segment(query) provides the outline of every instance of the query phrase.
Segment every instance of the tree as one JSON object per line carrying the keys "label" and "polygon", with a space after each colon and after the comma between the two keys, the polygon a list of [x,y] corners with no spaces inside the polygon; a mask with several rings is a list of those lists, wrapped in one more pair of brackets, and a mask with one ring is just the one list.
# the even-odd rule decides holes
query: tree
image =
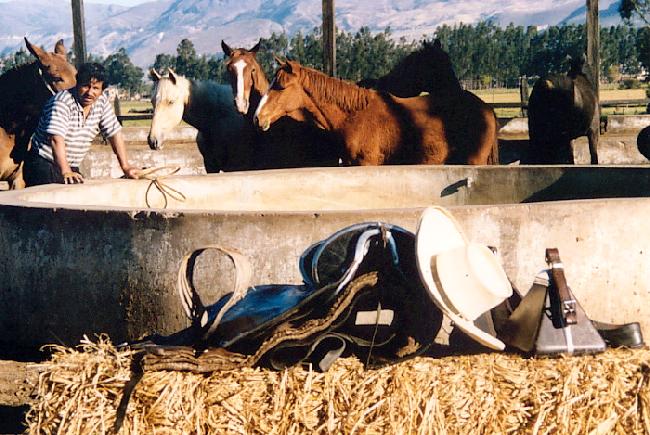
{"label": "tree", "polygon": [[[437,28],[433,36],[423,35],[423,40],[440,39],[452,62],[458,79],[479,81],[483,77],[490,81],[517,87],[519,76],[535,77],[553,73],[565,73],[568,69],[568,55],[575,57],[585,52],[586,44],[585,25],[550,26],[543,29],[532,26],[524,27],[511,24],[502,28],[492,22],[484,22],[471,25],[461,23],[453,26],[444,25]],[[409,53],[420,47],[422,41],[392,38],[389,27],[382,32],[373,32],[366,26],[355,32],[337,31],[337,70],[339,78],[354,81],[364,78],[374,78],[384,75]],[[601,51],[601,76],[605,77],[612,66],[619,67],[622,74],[638,73],[641,65],[650,68],[650,27],[635,28],[630,26],[619,25],[600,29]],[[322,70],[322,35],[320,27],[315,27],[310,33],[298,32],[290,38],[283,33],[260,39],[261,47],[257,57],[268,78],[276,68],[274,55],[299,61],[303,65]],[[177,49],[177,55],[158,54],[154,65],[162,74],[168,66],[189,77],[225,82],[225,65],[221,55],[197,55],[191,40],[183,39]]]}
{"label": "tree", "polygon": [[636,44],[638,53],[638,57],[639,61],[646,69],[650,69],[650,27],[646,26],[638,30]]}
{"label": "tree", "polygon": [[165,73],[169,67],[175,68],[176,60],[174,56],[167,54],[162,53],[156,55],[155,61],[152,67],[161,74]]}
{"label": "tree", "polygon": [[27,63],[35,62],[35,58],[29,53],[22,48],[14,53],[9,55],[3,59],[2,66],[2,73]]}
{"label": "tree", "polygon": [[633,21],[634,16],[639,18],[648,25],[650,25],[650,0],[622,0],[619,6],[619,13],[622,18],[627,22]]}
{"label": "tree", "polygon": [[606,78],[607,76],[607,78],[610,83],[614,83],[620,81],[622,74],[621,76],[620,67],[617,65],[611,65],[607,70]]}
{"label": "tree", "polygon": [[142,81],[144,74],[141,68],[133,65],[125,49],[121,47],[117,52],[108,56],[104,62],[104,67],[106,70],[108,80],[111,84],[116,85],[131,92],[136,92],[142,89]]}
{"label": "tree", "polygon": [[198,59],[194,45],[191,40],[185,38],[182,39],[177,48],[177,54],[175,64],[175,72],[190,78],[195,78],[196,68],[197,70]]}

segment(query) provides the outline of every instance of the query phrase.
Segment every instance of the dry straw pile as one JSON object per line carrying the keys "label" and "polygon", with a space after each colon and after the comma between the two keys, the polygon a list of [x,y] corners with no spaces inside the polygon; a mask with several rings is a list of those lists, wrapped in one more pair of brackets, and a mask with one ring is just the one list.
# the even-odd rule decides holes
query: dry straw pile
{"label": "dry straw pile", "polygon": [[[339,360],[326,374],[295,367],[282,372],[253,369],[223,371],[205,375],[183,372],[147,372],[134,391],[121,434],[181,433],[248,433],[252,434],[339,433],[381,434],[476,433],[650,433],[649,349],[629,350],[620,349],[593,356],[552,359],[525,359],[517,355],[495,354],[441,358],[419,358],[377,370],[367,370],[355,359]],[[69,434],[110,433],[124,386],[130,376],[131,353],[118,351],[106,340],[95,344],[86,342],[78,350],[58,348],[39,379],[37,400],[26,417],[30,433],[62,433]]]}

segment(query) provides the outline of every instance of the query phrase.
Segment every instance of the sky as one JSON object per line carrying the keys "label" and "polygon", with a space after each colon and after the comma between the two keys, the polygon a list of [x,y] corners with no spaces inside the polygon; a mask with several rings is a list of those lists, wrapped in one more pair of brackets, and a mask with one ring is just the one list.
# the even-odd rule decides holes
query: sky
{"label": "sky", "polygon": [[89,3],[95,3],[112,4],[116,4],[124,6],[134,6],[138,4],[147,2],[148,1],[153,1],[151,0],[84,0],[84,4]]}
{"label": "sky", "polygon": [[[134,6],[143,3],[148,2],[153,0],[84,0],[84,4],[96,3],[105,4],[113,4],[125,6]],[[0,3],[9,2],[14,0],[0,0]]]}

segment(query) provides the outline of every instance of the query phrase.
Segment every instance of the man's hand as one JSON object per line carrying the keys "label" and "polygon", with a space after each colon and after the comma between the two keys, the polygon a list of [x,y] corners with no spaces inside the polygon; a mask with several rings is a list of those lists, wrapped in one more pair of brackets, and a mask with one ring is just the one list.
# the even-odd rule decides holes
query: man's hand
{"label": "man's hand", "polygon": [[123,172],[127,179],[128,178],[133,179],[137,179],[140,177],[140,173],[141,173],[140,169],[133,167],[126,167],[128,168],[123,168]]}
{"label": "man's hand", "polygon": [[64,180],[64,184],[79,184],[84,183],[84,180],[82,175],[78,173],[70,171],[62,174]]}

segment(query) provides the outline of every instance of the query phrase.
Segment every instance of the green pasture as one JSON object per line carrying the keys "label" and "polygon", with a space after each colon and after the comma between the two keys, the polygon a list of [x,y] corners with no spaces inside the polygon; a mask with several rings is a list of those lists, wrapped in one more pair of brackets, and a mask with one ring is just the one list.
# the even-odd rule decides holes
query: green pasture
{"label": "green pasture", "polygon": [[[500,89],[495,89],[478,90],[472,91],[487,103],[516,103],[520,101],[519,89]],[[644,100],[646,98],[646,89],[615,89],[604,86],[600,91],[600,101],[627,100]],[[602,115],[611,115],[615,114],[619,115],[626,114],[624,115],[646,114],[646,106],[642,104],[637,105],[631,104],[627,106],[611,107],[604,108]],[[522,115],[520,109],[514,108],[495,108],[497,116],[505,118],[518,116]]]}

